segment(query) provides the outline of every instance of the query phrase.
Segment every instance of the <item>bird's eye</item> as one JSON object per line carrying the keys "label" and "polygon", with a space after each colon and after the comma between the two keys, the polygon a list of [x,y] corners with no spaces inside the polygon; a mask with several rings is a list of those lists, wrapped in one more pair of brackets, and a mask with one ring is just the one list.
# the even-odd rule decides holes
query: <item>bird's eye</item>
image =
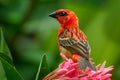
{"label": "bird's eye", "polygon": [[60,16],[64,16],[69,15],[65,12],[60,12],[59,14]]}

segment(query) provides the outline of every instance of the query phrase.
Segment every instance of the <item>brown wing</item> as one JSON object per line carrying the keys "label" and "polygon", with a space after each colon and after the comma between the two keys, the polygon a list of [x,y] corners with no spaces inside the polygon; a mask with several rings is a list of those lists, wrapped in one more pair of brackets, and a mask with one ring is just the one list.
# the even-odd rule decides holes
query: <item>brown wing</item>
{"label": "brown wing", "polygon": [[65,38],[64,36],[66,33],[65,31],[64,34],[63,33],[59,39],[60,45],[68,50],[72,53],[76,53],[83,57],[87,59],[89,59],[90,47],[88,42],[86,41],[80,41],[76,40],[73,38],[69,37]]}

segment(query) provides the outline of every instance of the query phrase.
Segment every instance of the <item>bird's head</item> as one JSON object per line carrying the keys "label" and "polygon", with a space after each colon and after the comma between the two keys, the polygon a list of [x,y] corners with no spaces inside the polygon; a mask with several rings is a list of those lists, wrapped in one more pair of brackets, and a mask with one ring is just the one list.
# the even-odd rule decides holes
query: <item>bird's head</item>
{"label": "bird's head", "polygon": [[48,15],[51,17],[56,18],[59,23],[60,23],[62,27],[67,28],[69,26],[79,25],[78,24],[78,19],[76,15],[73,11],[66,9],[60,9],[56,10],[56,11],[51,13],[51,14]]}

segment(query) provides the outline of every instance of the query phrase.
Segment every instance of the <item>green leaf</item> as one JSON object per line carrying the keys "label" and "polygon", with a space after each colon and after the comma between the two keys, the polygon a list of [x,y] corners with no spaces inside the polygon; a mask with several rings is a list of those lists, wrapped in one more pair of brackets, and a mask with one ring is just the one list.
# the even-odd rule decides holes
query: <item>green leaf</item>
{"label": "green leaf", "polygon": [[0,29],[0,79],[3,80],[23,80],[23,79],[19,73],[18,73],[13,64],[12,57],[7,45],[5,42],[3,32],[1,26]]}
{"label": "green leaf", "polygon": [[1,60],[0,63],[0,79],[3,80],[7,80],[7,78],[5,74],[5,72],[2,65]]}
{"label": "green leaf", "polygon": [[12,64],[12,57],[8,47],[4,39],[3,30],[2,32],[2,27],[0,27],[0,56],[5,59]]}
{"label": "green leaf", "polygon": [[10,57],[5,54],[0,52],[0,57],[6,60],[9,64],[13,65],[13,61],[9,58]]}
{"label": "green leaf", "polygon": [[50,71],[46,58],[46,55],[44,53],[41,59],[37,73],[35,80],[42,80],[44,76],[45,77]]}
{"label": "green leaf", "polygon": [[23,79],[19,73],[17,71],[14,66],[13,66],[6,61],[2,58],[0,56],[0,60],[4,69],[7,79],[8,80],[23,80]]}

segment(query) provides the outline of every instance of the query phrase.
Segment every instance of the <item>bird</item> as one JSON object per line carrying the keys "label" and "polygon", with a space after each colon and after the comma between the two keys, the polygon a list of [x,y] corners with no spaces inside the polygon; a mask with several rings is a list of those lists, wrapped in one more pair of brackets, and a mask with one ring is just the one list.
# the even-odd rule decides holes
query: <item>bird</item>
{"label": "bird", "polygon": [[67,58],[71,58],[74,62],[78,62],[80,69],[85,70],[88,66],[91,70],[96,71],[96,69],[93,63],[92,61],[91,63],[90,54],[91,49],[89,43],[85,34],[79,27],[79,20],[76,14],[76,13],[71,10],[67,9],[59,9],[57,10],[56,10],[48,15],[53,18],[54,18],[59,22],[60,26],[58,32],[58,38],[57,36],[58,42],[58,47],[60,51],[60,53],[63,53]]}

